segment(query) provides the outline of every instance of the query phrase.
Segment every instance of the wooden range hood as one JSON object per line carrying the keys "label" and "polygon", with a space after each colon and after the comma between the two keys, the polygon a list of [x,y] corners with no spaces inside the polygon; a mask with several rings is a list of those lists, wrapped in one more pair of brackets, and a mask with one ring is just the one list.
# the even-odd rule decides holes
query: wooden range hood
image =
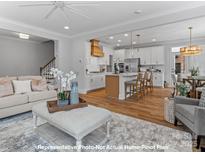
{"label": "wooden range hood", "polygon": [[93,40],[90,40],[91,44],[91,56],[98,57],[104,57],[104,54],[101,48],[100,47],[99,43],[100,41],[95,39],[91,39]]}

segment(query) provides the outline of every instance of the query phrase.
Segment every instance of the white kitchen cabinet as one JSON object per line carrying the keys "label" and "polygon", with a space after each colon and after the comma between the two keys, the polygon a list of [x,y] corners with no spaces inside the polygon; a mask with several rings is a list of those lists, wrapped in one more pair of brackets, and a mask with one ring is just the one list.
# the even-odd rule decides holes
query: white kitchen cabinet
{"label": "white kitchen cabinet", "polygon": [[151,56],[151,64],[158,64],[156,65],[160,64],[164,64],[164,48],[161,46],[155,46],[157,47],[152,47]]}
{"label": "white kitchen cabinet", "polygon": [[140,58],[140,61],[142,65],[153,65],[164,64],[164,48],[161,46],[157,46],[155,47],[151,47],[141,48],[140,47],[139,52],[136,52],[135,57],[136,58]]}
{"label": "white kitchen cabinet", "polygon": [[105,75],[95,75],[97,76],[93,75],[89,77],[89,89],[87,90],[93,90],[105,87]]}
{"label": "white kitchen cabinet", "polygon": [[163,46],[155,46],[151,47],[148,47],[136,49],[130,50],[132,49],[120,50],[116,50],[114,53],[114,61],[115,63],[118,59],[118,62],[124,62],[124,59],[131,58],[140,58],[140,61],[142,65],[163,65],[164,63],[164,50]]}
{"label": "white kitchen cabinet", "polygon": [[164,87],[164,73],[160,72],[153,72],[153,85],[156,87]]}
{"label": "white kitchen cabinet", "polygon": [[151,61],[151,49],[149,48],[140,48],[138,54],[138,55],[140,59],[141,64],[143,65],[147,65],[151,64],[150,59]]}

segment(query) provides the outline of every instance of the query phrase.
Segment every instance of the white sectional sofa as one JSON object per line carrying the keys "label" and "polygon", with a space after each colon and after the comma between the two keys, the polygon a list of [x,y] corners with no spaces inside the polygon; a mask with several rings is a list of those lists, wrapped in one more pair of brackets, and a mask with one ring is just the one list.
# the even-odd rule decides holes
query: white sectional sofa
{"label": "white sectional sofa", "polygon": [[[3,97],[0,97],[0,118],[4,118],[13,115],[29,111],[31,111],[33,105],[43,101],[52,100],[57,99],[57,93],[54,89],[50,88],[51,86],[48,85],[48,90],[40,91],[32,91],[27,93],[21,94],[15,94]],[[43,78],[40,76],[22,76],[20,77],[7,77],[11,80],[30,80],[34,79],[39,80]]]}

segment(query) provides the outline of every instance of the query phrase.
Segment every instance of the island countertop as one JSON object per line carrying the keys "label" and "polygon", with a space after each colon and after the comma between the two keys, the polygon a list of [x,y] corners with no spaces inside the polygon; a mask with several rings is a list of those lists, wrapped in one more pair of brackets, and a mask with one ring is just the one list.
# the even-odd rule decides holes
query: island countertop
{"label": "island countertop", "polygon": [[138,72],[133,72],[131,73],[119,73],[121,74],[108,73],[105,75],[112,76],[125,76],[123,77],[130,76],[137,76]]}

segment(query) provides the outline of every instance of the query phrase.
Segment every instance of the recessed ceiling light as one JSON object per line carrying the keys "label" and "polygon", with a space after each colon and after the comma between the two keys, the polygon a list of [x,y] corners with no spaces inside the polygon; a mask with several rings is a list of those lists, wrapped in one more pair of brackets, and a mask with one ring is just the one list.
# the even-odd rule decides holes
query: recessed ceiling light
{"label": "recessed ceiling light", "polygon": [[126,33],[123,35],[126,37],[129,35]]}
{"label": "recessed ceiling light", "polygon": [[115,38],[112,36],[110,36],[109,39],[111,39],[111,40]]}
{"label": "recessed ceiling light", "polygon": [[137,10],[133,12],[135,13],[133,14],[139,14],[143,11],[141,10]]}
{"label": "recessed ceiling light", "polygon": [[117,44],[117,46],[120,46],[120,44]]}
{"label": "recessed ceiling light", "polygon": [[135,40],[134,42],[133,40],[133,44],[136,44]]}
{"label": "recessed ceiling light", "polygon": [[69,26],[64,26],[64,29],[67,29],[65,30],[69,29]]}
{"label": "recessed ceiling light", "polygon": [[154,38],[153,37],[152,42],[156,42],[156,38]]}
{"label": "recessed ceiling light", "polygon": [[118,42],[123,42],[120,40],[118,40]]}
{"label": "recessed ceiling light", "polygon": [[20,33],[19,34],[19,38],[24,39],[29,39],[29,35],[28,34]]}

